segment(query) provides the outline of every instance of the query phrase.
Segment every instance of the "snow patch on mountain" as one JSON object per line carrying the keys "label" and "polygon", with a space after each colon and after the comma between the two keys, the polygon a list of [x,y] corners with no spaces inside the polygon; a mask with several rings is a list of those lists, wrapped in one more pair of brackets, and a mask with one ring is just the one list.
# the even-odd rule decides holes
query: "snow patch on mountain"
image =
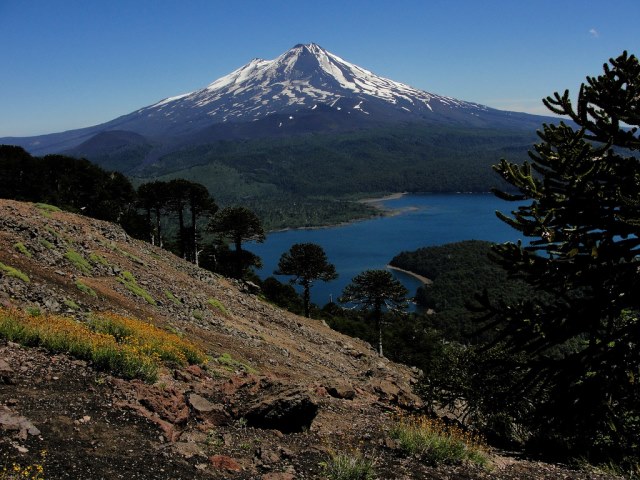
{"label": "snow patch on mountain", "polygon": [[[484,106],[426,92],[392,80],[378,76],[370,71],[349,62],[313,43],[306,45],[297,45],[273,60],[254,59],[231,73],[216,80],[201,90],[165,99],[137,112],[147,116],[153,116],[154,112],[162,110],[164,115],[175,121],[196,121],[204,114],[209,120],[218,118],[222,121],[248,121],[263,118],[274,112],[290,113],[304,109],[315,109],[319,105],[326,105],[337,110],[346,109],[368,115],[381,110],[369,108],[372,102],[384,103],[398,114],[433,114],[435,105],[479,111],[486,109]],[[342,99],[353,99],[351,107],[342,103]]]}

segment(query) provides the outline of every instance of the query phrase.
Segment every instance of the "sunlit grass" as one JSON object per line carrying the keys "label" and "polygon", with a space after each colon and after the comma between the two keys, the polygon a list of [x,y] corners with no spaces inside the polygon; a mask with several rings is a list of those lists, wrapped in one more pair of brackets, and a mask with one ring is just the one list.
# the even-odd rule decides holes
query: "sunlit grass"
{"label": "sunlit grass", "polygon": [[13,245],[15,250],[29,258],[32,258],[32,254],[22,242],[18,242]]}
{"label": "sunlit grass", "polygon": [[375,477],[374,461],[364,456],[359,451],[352,455],[344,453],[332,454],[328,461],[321,464],[325,478],[332,480],[373,480]]}
{"label": "sunlit grass", "polygon": [[155,306],[157,303],[153,297],[142,287],[138,285],[136,280],[132,273],[128,271],[123,271],[121,276],[116,279],[121,283],[131,292],[137,296],[141,297],[150,304]]}
{"label": "sunlit grass", "polygon": [[196,345],[174,333],[163,330],[151,324],[127,317],[111,313],[100,313],[93,315],[89,323],[95,331],[111,335],[119,341],[139,346],[142,351],[157,355],[162,361],[182,365],[202,363],[206,360],[206,356]]}
{"label": "sunlit grass", "polygon": [[481,437],[477,435],[464,430],[454,425],[447,425],[443,421],[423,416],[415,417],[400,418],[390,432],[391,437],[398,441],[400,448],[411,455],[420,455],[426,462],[434,464],[450,464],[466,462],[474,463],[485,467],[489,462],[486,445]]}
{"label": "sunlit grass", "polygon": [[66,259],[70,262],[79,270],[83,273],[88,274],[92,272],[93,268],[89,262],[80,254],[74,250],[70,249],[64,255]]}
{"label": "sunlit grass", "polygon": [[0,337],[28,346],[40,346],[53,352],[67,353],[74,357],[92,361],[97,369],[106,370],[125,378],[140,378],[152,382],[156,380],[160,366],[164,363],[175,365],[185,365],[189,363],[202,363],[206,358],[203,352],[186,340],[142,321],[107,313],[94,316],[88,325],[63,316],[46,314],[34,316],[20,310],[0,308]]}
{"label": "sunlit grass", "polygon": [[209,298],[207,302],[208,304],[217,309],[221,312],[226,315],[227,311],[224,305],[218,300],[214,298]]}
{"label": "sunlit grass", "polygon": [[29,277],[21,271],[13,267],[4,264],[0,261],[0,272],[10,277],[13,277],[21,280],[26,283],[30,283]]}

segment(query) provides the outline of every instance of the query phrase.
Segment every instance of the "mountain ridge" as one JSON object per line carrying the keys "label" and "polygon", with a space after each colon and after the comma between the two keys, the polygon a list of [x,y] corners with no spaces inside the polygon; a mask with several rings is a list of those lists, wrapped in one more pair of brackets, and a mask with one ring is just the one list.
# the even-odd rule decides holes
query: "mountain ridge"
{"label": "mountain ridge", "polygon": [[[349,120],[343,119],[341,126],[343,130],[365,128],[371,125],[404,122],[423,122],[436,125],[455,125],[463,127],[529,129],[538,127],[546,117],[514,112],[505,112],[475,103],[463,101],[413,88],[405,84],[376,75],[370,71],[347,61],[315,44],[299,44],[272,60],[255,59],[199,90],[169,97],[99,125],[63,132],[31,137],[5,137],[0,142],[18,144],[34,154],[58,153],[71,151],[97,134],[115,130],[127,131],[146,137],[148,143],[183,144],[187,141],[207,142],[219,139],[250,138],[278,135],[278,130],[289,135],[307,132],[327,131],[326,122],[317,120],[326,112],[342,112]],[[306,116],[316,113],[316,119],[307,128],[287,130],[288,123],[301,113]],[[210,136],[210,131],[227,123],[244,124],[241,134],[217,133]],[[267,128],[256,128],[253,133],[250,123],[271,118],[275,121]]]}

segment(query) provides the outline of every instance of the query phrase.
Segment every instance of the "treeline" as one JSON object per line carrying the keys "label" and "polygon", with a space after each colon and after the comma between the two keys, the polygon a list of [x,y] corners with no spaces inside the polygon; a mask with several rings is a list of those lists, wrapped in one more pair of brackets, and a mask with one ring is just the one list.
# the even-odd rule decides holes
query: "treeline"
{"label": "treeline", "polygon": [[[252,211],[244,207],[225,207],[221,211],[206,187],[201,184],[182,179],[149,182],[141,185],[136,190],[122,173],[107,171],[87,160],[58,155],[48,155],[41,158],[32,156],[20,147],[0,145],[0,198],[51,204],[72,212],[120,224],[130,235],[169,250],[182,258],[228,276],[240,278],[249,273],[252,267],[260,264],[259,258],[242,248],[242,243],[248,241],[260,241],[265,238],[261,223]],[[232,251],[230,243],[235,247]]]}
{"label": "treeline", "polygon": [[106,171],[87,160],[58,155],[48,155],[41,158],[32,156],[19,146],[0,145],[0,198],[5,198],[25,201],[49,203],[69,211],[80,213],[99,219],[121,223],[128,231],[134,231],[138,228],[136,210],[136,191],[128,179],[120,173]]}

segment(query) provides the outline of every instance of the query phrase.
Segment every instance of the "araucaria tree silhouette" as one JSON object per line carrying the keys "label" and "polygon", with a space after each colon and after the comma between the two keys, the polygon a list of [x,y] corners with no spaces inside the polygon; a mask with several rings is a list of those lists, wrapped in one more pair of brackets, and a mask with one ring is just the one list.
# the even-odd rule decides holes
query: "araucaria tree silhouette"
{"label": "araucaria tree silhouette", "polygon": [[527,244],[505,244],[495,247],[496,258],[514,274],[523,278],[538,289],[545,301],[527,299],[516,305],[496,307],[486,303],[492,314],[489,327],[499,329],[499,340],[522,360],[511,366],[524,373],[516,395],[527,395],[534,406],[533,419],[540,435],[547,439],[559,439],[562,446],[594,457],[628,459],[637,454],[640,443],[640,223],[640,164],[636,152],[640,147],[640,66],[637,58],[625,52],[604,66],[604,73],[582,85],[574,107],[568,91],[547,98],[544,103],[552,112],[569,117],[575,124],[545,125],[539,135],[542,141],[530,153],[531,162],[518,165],[503,160],[493,168],[520,193],[495,192],[505,200],[531,202],[500,218],[532,240]]}
{"label": "araucaria tree silhouette", "polygon": [[279,261],[277,270],[273,274],[280,275],[288,275],[293,276],[292,283],[296,283],[303,287],[303,296],[304,312],[306,317],[310,317],[310,288],[314,280],[330,281],[338,277],[334,265],[328,262],[326,254],[321,246],[311,243],[293,244],[288,252],[283,253]]}
{"label": "araucaria tree silhouette", "polygon": [[382,316],[383,310],[398,312],[405,311],[408,305],[406,297],[408,290],[386,270],[367,270],[353,278],[350,284],[346,286],[339,301],[343,303],[353,303],[362,309],[370,311],[378,332],[378,354],[383,357],[382,334]]}
{"label": "araucaria tree silhouette", "polygon": [[242,243],[252,241],[260,243],[264,241],[266,237],[260,220],[254,212],[245,207],[239,206],[235,207],[227,207],[217,212],[207,227],[209,231],[234,244],[235,249],[234,254],[235,259],[234,278],[242,279],[246,270],[253,266],[261,266],[260,258],[242,249]]}

